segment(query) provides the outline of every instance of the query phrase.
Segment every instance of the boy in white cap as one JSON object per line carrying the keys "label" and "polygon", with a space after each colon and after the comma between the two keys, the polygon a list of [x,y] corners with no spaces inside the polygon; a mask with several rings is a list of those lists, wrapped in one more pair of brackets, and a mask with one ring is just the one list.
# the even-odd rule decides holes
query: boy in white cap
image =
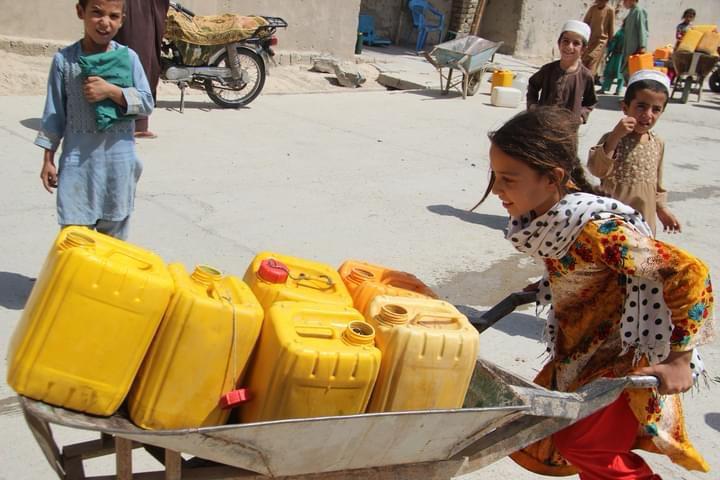
{"label": "boy in white cap", "polygon": [[670,84],[667,76],[656,70],[641,70],[632,74],[621,105],[624,115],[612,131],[602,136],[598,144],[590,150],[588,165],[590,172],[601,179],[601,186],[608,195],[638,210],[655,233],[657,215],[666,232],[681,232],[680,223],[667,206],[666,201],[667,194],[662,185],[662,165],[664,153],[664,141],[651,131],[663,113],[668,101]]}
{"label": "boy in white cap", "polygon": [[576,20],[569,20],[564,25],[558,41],[560,59],[545,65],[529,79],[527,93],[527,108],[531,109],[538,105],[551,105],[563,107],[572,111],[584,124],[597,101],[595,93],[593,76],[589,69],[582,64],[581,59],[583,54],[586,50],[590,36],[590,28],[586,23]]}

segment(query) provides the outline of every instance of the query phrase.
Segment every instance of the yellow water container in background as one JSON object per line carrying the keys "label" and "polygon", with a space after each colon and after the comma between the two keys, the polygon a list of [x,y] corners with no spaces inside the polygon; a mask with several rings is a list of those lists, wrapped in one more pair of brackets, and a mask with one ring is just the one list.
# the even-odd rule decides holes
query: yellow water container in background
{"label": "yellow water container in background", "polygon": [[628,61],[628,66],[629,74],[631,75],[637,71],[642,70],[648,70],[653,69],[654,65],[654,61],[653,54],[647,53],[642,54],[637,54],[629,56]]}
{"label": "yellow water container in background", "polygon": [[181,264],[171,264],[169,268],[177,288],[129,396],[130,416],[134,423],[143,428],[154,429],[178,429],[222,425],[227,423],[230,408],[221,408],[220,401],[223,395],[236,389],[245,372],[247,363],[260,333],[263,319],[263,310],[247,285],[238,278],[224,275],[217,269],[201,264],[190,275]]}
{"label": "yellow water container in background", "polygon": [[374,330],[357,311],[349,307],[301,302],[277,302],[267,312],[260,338],[247,381],[252,397],[241,409],[242,422],[251,422],[295,418],[356,414],[365,412],[380,366],[381,353],[374,345]]}
{"label": "yellow water container in background", "polygon": [[711,31],[712,32],[705,32],[703,35],[696,48],[696,51],[708,55],[714,56],[718,56],[718,49],[720,46],[720,33]]}
{"label": "yellow water container in background", "polygon": [[699,24],[697,25],[693,25],[688,29],[691,30],[696,30],[704,33],[709,32],[713,32],[717,31],[717,25],[713,24]]}
{"label": "yellow water container in background", "polygon": [[376,329],[376,344],[382,353],[382,364],[367,412],[377,412],[456,408],[461,408],[473,373],[479,349],[479,333],[455,307],[441,300],[401,297],[379,296],[371,303],[366,320]]}
{"label": "yellow water container in background", "polygon": [[350,294],[354,297],[354,293],[360,285],[367,281],[373,281],[399,288],[412,291],[426,296],[435,297],[436,295],[432,290],[413,274],[396,270],[386,267],[357,260],[347,260],[340,267],[338,271]]}
{"label": "yellow water container in background", "polygon": [[512,85],[514,75],[512,71],[504,69],[493,71],[491,82],[492,88],[499,87],[511,87]]}
{"label": "yellow water container in background", "polygon": [[321,263],[271,252],[261,252],[254,259],[245,273],[244,280],[249,286],[266,312],[275,301],[303,301],[346,306],[352,306],[352,299],[339,275],[332,267]]}
{"label": "yellow water container in background", "polygon": [[157,255],[127,243],[82,227],[69,227],[62,230],[54,242],[9,345],[7,382],[17,393],[55,405],[87,413],[106,416],[114,413],[125,397],[155,334],[174,288],[172,279],[164,263]]}
{"label": "yellow water container in background", "polygon": [[673,48],[671,45],[669,45],[655,49],[653,56],[654,60],[669,60],[671,57],[673,52]]}
{"label": "yellow water container in background", "polygon": [[686,32],[682,38],[676,50],[682,52],[694,52],[703,36],[704,32],[701,30],[694,28],[689,28]]}

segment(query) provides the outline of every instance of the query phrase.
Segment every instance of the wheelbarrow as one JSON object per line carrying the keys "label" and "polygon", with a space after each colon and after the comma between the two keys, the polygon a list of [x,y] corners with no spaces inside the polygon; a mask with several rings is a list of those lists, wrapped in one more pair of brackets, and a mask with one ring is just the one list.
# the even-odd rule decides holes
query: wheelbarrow
{"label": "wheelbarrow", "polygon": [[709,55],[698,52],[692,52],[676,51],[672,57],[674,68],[677,74],[672,92],[669,98],[673,98],[677,90],[681,89],[681,96],[680,100],[683,104],[687,103],[690,95],[694,89],[697,94],[697,101],[701,101],[702,88],[705,79],[712,71],[718,62],[718,56]]}
{"label": "wheelbarrow", "polygon": [[[464,99],[469,95],[474,95],[479,89],[483,75],[492,65],[495,53],[504,42],[494,42],[475,36],[470,35],[436,45],[431,52],[422,52],[426,59],[437,69],[440,76],[440,89],[443,94],[447,94],[451,87],[461,92]],[[462,78],[452,81],[453,70],[459,70],[462,74]],[[447,76],[442,70],[448,68]]]}
{"label": "wheelbarrow", "polygon": [[[456,409],[363,414],[331,417],[294,419],[177,430],[143,430],[132,424],[122,412],[106,418],[90,416],[21,397],[19,402],[29,427],[54,471],[63,480],[107,480],[111,479],[174,480],[186,479],[253,480],[280,478],[287,480],[393,479],[400,478],[446,479],[479,469],[561,429],[611,403],[627,388],[656,386],[656,377],[631,377],[596,380],[574,393],[556,392],[544,389],[484,360],[478,360],[463,407]],[[512,294],[473,323],[482,332],[517,306],[534,300],[534,293]],[[52,424],[101,433],[99,439],[60,448],[53,438]],[[116,475],[86,477],[83,460],[112,454],[116,455]],[[133,474],[131,455],[133,448],[144,448],[163,465],[163,470]],[[183,453],[194,457],[187,460],[182,457]]]}

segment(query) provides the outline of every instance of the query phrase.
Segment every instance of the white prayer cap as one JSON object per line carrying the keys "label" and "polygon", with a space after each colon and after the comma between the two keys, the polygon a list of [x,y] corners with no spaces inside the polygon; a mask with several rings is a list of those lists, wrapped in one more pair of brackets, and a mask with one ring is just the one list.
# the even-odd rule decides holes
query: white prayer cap
{"label": "white prayer cap", "polygon": [[667,75],[658,70],[650,69],[646,69],[644,70],[640,70],[635,72],[629,79],[628,86],[638,81],[645,80],[654,80],[660,83],[664,86],[669,96],[670,90],[670,81]]}
{"label": "white prayer cap", "polygon": [[571,32],[576,33],[582,37],[586,43],[589,41],[591,30],[589,25],[581,21],[575,20],[569,20],[563,25],[562,32]]}

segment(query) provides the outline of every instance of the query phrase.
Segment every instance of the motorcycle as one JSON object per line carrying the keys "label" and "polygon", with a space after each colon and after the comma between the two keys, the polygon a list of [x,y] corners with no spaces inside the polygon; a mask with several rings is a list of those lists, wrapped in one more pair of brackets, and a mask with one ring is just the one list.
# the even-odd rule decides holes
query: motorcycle
{"label": "motorcycle", "polygon": [[[277,44],[276,29],[289,26],[283,18],[263,16],[245,17],[230,15],[215,17],[205,25],[218,24],[217,19],[231,22],[232,31],[208,32],[201,22],[205,17],[196,17],[194,13],[176,2],[170,2],[167,27],[161,48],[162,80],[178,85],[181,92],[180,112],[184,109],[185,88],[204,90],[213,102],[222,108],[239,108],[252,102],[260,93],[264,86],[268,64],[275,54],[271,48]],[[244,19],[255,23],[238,27],[235,23]]]}
{"label": "motorcycle", "polygon": [[720,62],[717,63],[709,77],[709,86],[711,90],[716,93],[720,93]]}

